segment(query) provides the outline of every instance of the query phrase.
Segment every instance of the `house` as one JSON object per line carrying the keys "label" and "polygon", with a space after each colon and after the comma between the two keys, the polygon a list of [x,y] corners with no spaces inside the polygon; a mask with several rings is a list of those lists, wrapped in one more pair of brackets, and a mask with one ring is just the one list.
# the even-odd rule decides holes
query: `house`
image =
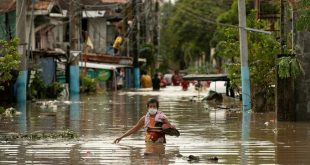
{"label": "house", "polygon": [[15,10],[16,7],[15,0],[2,0],[0,3],[0,39],[5,39],[12,38],[15,34],[16,15]]}
{"label": "house", "polygon": [[[67,54],[67,46],[69,46],[69,36],[70,32],[68,11],[70,6],[70,1],[58,0],[36,0],[32,5],[31,1],[28,1],[26,35],[27,33],[27,41],[30,41],[31,57],[28,62],[29,68],[33,68],[34,65],[39,65],[42,69],[43,73],[47,72],[50,74],[42,74],[46,84],[50,84],[52,82],[57,80],[58,76],[63,77],[66,72],[65,70],[70,58]],[[79,8],[81,16],[78,34],[78,49],[82,50],[83,46],[82,31],[87,31],[95,47],[90,51],[91,55],[84,55],[82,59],[90,59],[85,56],[99,56],[104,57],[92,62],[100,63],[104,70],[106,64],[118,65],[112,68],[122,67],[126,60],[126,67],[132,64],[132,59],[128,57],[120,58],[122,57],[111,57],[110,45],[113,43],[116,34],[115,23],[120,20],[122,16],[120,12],[122,5],[126,4],[128,0],[80,0]],[[6,39],[11,38],[15,36],[16,17],[16,0],[2,0],[0,3],[0,18],[1,22],[0,33],[0,39]]]}

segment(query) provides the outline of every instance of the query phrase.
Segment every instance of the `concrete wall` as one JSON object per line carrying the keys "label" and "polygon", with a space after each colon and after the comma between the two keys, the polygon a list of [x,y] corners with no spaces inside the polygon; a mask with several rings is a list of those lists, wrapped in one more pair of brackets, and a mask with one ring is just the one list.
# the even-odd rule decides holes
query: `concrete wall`
{"label": "concrete wall", "polygon": [[27,48],[27,50],[29,45],[28,41],[29,43],[29,38],[30,30],[32,30],[31,36],[30,36],[31,38],[30,43],[31,41],[30,45],[31,43],[30,48],[33,50],[35,50],[35,28],[33,23],[32,27],[30,27],[31,22],[32,20],[31,21],[31,16],[28,16],[27,14],[26,21],[27,26],[25,27],[26,31],[26,36]]}
{"label": "concrete wall", "polygon": [[89,18],[88,21],[88,29],[89,35],[93,43],[94,47],[94,49],[92,50],[90,50],[90,52],[101,53],[105,53],[107,49],[107,43],[106,38],[107,32],[106,19],[104,18]]}
{"label": "concrete wall", "polygon": [[301,54],[299,58],[303,67],[305,74],[297,79],[296,78],[295,85],[295,97],[296,117],[297,121],[310,121],[310,32],[305,32],[307,33],[298,33],[296,39],[297,48],[298,47],[300,47]]}

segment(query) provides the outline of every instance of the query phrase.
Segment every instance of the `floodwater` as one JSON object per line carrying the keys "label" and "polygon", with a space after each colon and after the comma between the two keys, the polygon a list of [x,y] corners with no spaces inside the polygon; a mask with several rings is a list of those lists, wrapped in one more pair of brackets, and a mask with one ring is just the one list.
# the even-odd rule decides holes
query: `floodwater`
{"label": "floodwater", "polygon": [[[77,133],[78,137],[74,139],[60,138],[52,138],[32,140],[22,138],[0,141],[0,164],[125,164],[186,164],[190,163],[197,164],[303,164],[310,164],[310,123],[276,122],[274,113],[240,113],[240,101],[232,99],[224,99],[223,105],[218,106],[213,103],[195,101],[192,96],[197,96],[197,92],[191,91],[185,92],[176,87],[169,87],[158,92],[154,92],[148,89],[134,92],[116,92],[106,93],[90,96],[83,95],[74,97],[70,100],[53,102],[44,105],[45,102],[30,103],[17,105],[17,110],[22,112],[19,116],[11,117],[1,117],[0,122],[0,136],[6,136],[18,133],[25,134],[39,131],[50,132],[55,132],[69,129]],[[144,140],[144,133],[143,129],[135,134],[125,138],[118,144],[112,144],[113,140],[133,126],[146,111],[146,101],[152,97],[158,98],[160,102],[160,108],[174,125],[178,128],[181,134],[179,137],[167,136],[167,145],[145,145]],[[197,161],[188,161],[189,154],[199,158]],[[211,159],[215,157],[219,158],[216,162]],[[149,155],[143,154],[151,152],[155,154]]]}

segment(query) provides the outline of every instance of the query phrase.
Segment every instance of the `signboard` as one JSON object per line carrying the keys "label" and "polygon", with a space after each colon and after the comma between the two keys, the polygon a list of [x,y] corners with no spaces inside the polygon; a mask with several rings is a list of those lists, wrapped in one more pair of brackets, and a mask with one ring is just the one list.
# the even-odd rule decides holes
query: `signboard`
{"label": "signboard", "polygon": [[111,76],[111,71],[110,70],[102,69],[98,69],[97,72],[97,76],[96,74],[97,79],[103,81],[107,81]]}

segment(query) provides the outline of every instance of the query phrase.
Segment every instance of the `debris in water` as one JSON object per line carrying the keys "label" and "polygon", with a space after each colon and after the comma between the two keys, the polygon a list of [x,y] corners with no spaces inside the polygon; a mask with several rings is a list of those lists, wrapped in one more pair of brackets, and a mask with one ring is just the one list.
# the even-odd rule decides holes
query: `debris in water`
{"label": "debris in water", "polygon": [[198,156],[190,155],[189,154],[188,161],[191,162],[198,162],[199,161],[199,157]]}

